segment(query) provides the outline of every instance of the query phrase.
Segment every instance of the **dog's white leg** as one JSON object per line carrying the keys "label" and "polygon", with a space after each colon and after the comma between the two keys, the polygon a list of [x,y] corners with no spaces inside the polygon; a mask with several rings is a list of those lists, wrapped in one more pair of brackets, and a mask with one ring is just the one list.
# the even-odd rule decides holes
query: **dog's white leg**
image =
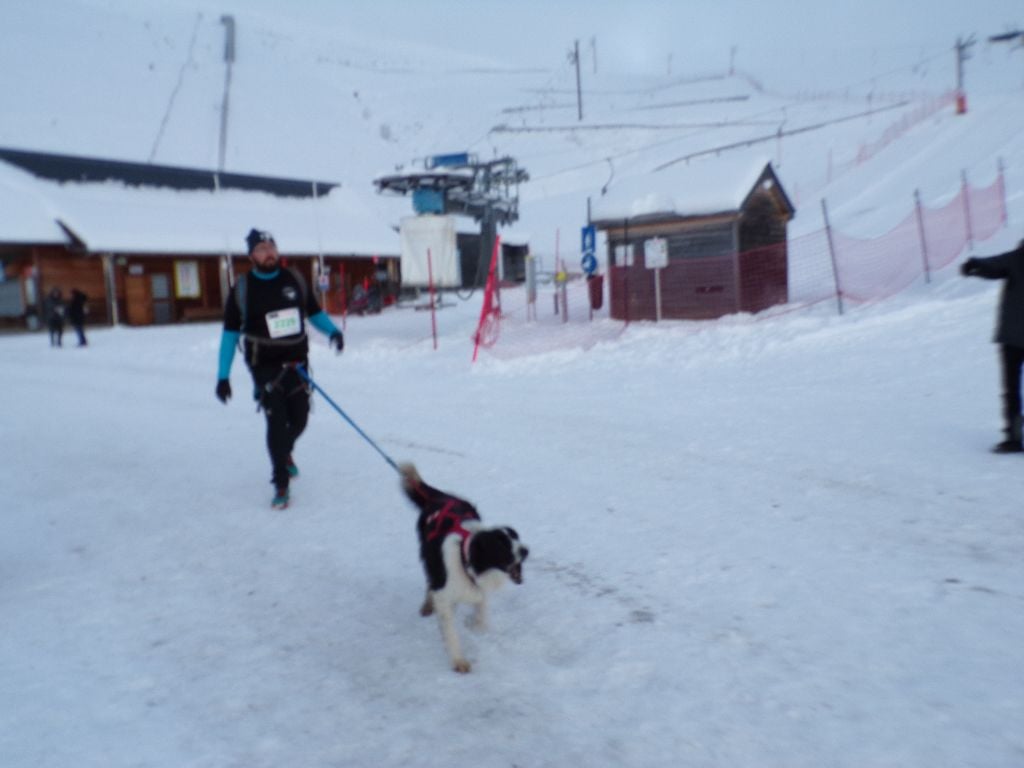
{"label": "dog's white leg", "polygon": [[484,596],[477,604],[474,611],[471,623],[471,627],[475,630],[479,631],[483,631],[487,629],[488,621],[488,607],[486,598]]}
{"label": "dog's white leg", "polygon": [[420,615],[426,617],[431,615],[434,611],[433,599],[431,590],[428,587],[424,601],[420,609]]}
{"label": "dog's white leg", "polygon": [[434,603],[443,639],[454,669],[457,673],[468,673],[472,666],[462,655],[460,643],[454,624],[454,605],[447,600],[439,600],[435,598]]}

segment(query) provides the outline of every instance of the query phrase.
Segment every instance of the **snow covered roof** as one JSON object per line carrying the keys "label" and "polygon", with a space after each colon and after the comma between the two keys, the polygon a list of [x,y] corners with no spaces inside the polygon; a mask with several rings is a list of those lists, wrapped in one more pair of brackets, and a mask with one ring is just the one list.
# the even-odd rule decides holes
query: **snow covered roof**
{"label": "snow covered roof", "polygon": [[[692,217],[739,211],[764,173],[770,174],[775,184],[778,180],[769,160],[762,155],[741,155],[710,158],[668,168],[662,171],[628,179],[612,186],[607,194],[597,199],[593,206],[592,219],[596,222],[612,222],[626,219],[655,218],[666,216]],[[780,192],[791,210],[792,206],[780,187]]]}
{"label": "snow covered roof", "polygon": [[352,191],[340,186],[317,198],[280,197],[269,193],[234,190],[205,191],[129,186],[119,182],[85,183],[60,183],[38,179],[0,161],[0,242],[67,243],[63,225],[91,252],[201,254],[245,251],[244,237],[252,226],[272,231],[283,254],[398,255],[398,235]]}
{"label": "snow covered roof", "polygon": [[57,217],[46,199],[38,193],[35,187],[36,182],[30,174],[0,161],[0,244],[68,244],[68,238],[57,223]]}

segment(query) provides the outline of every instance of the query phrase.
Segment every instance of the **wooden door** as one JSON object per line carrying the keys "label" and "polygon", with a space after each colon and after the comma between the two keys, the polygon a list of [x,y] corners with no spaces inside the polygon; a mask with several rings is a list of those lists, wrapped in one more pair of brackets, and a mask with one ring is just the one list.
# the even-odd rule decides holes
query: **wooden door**
{"label": "wooden door", "polygon": [[126,322],[130,325],[153,325],[153,307],[150,276],[144,275],[127,275],[125,279]]}

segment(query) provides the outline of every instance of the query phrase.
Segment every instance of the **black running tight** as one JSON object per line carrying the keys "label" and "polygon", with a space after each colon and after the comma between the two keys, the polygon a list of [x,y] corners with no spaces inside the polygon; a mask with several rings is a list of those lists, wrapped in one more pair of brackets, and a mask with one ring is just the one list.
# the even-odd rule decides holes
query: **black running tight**
{"label": "black running tight", "polygon": [[267,425],[266,440],[272,466],[272,483],[279,488],[287,488],[289,483],[288,462],[296,441],[306,427],[310,406],[310,398],[306,384],[292,366],[284,367],[259,367],[253,370],[253,376],[259,400],[265,416]]}

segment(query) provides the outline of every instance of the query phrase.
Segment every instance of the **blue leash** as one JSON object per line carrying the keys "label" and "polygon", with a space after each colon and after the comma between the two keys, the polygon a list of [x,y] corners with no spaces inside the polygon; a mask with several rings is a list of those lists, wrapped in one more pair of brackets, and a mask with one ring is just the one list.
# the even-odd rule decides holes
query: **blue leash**
{"label": "blue leash", "polygon": [[356,424],[307,373],[303,365],[296,365],[295,368],[299,375],[319,393],[348,423],[352,428],[382,456],[389,465],[397,471],[399,471],[398,464],[389,456]]}

